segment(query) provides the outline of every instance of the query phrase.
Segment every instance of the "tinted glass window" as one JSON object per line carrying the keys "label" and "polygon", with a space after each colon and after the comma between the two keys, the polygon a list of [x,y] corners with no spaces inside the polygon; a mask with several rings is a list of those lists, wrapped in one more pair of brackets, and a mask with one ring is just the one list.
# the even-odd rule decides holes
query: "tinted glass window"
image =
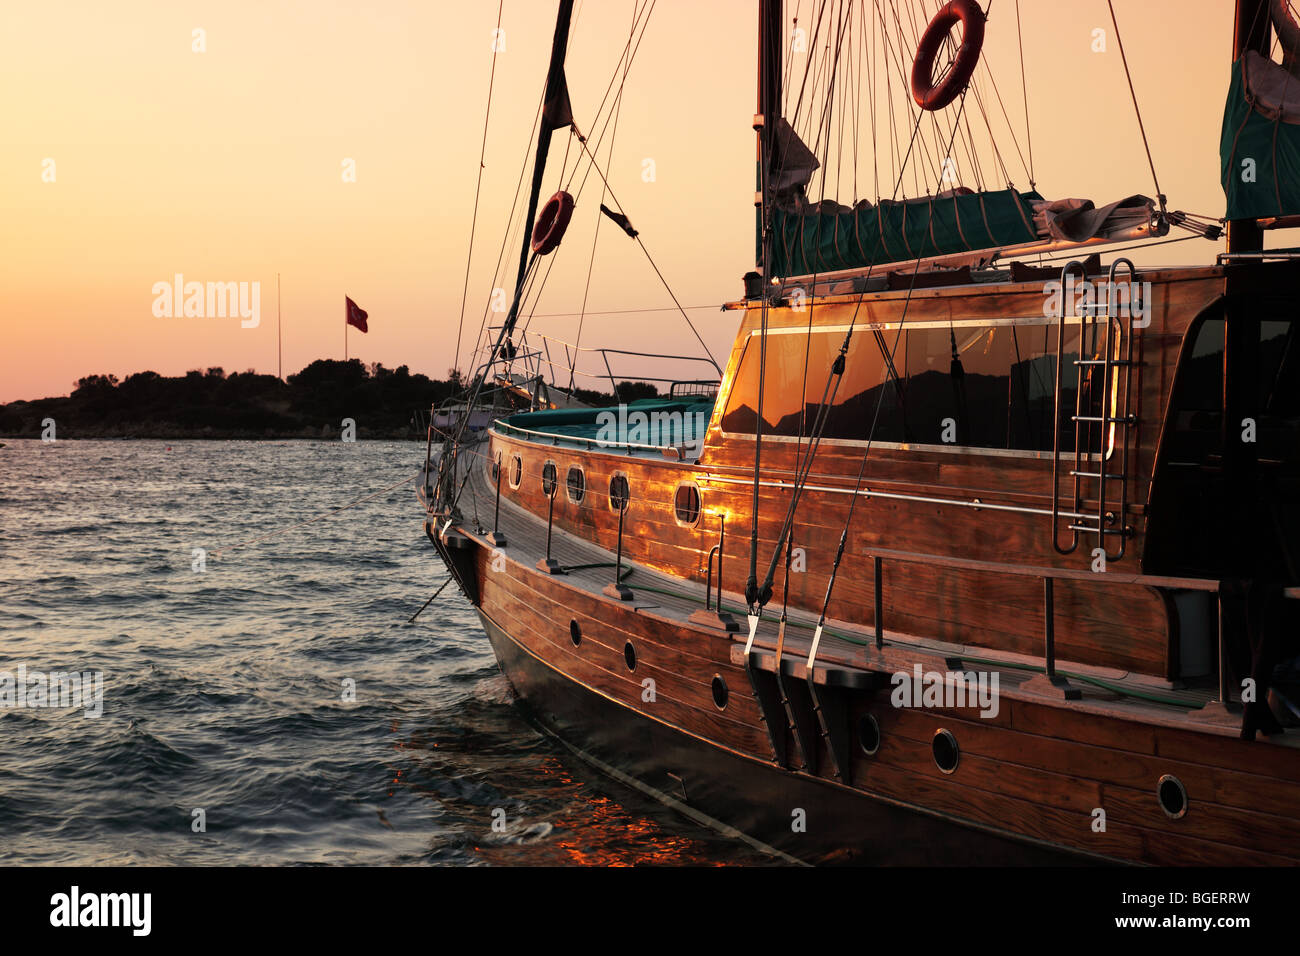
{"label": "tinted glass window", "polygon": [[[1055,395],[1056,325],[1028,325],[918,327],[890,330],[855,329],[851,340],[842,382],[827,399],[829,406],[823,438],[1042,451],[1052,450]],[[763,417],[765,434],[796,436],[811,433],[844,331],[768,335]],[[754,433],[758,400],[759,338],[750,337],[722,419],[724,432]],[[1062,450],[1073,451],[1073,417],[1079,380],[1078,325],[1067,326],[1062,359]],[[1099,415],[1102,396],[1101,368],[1085,367],[1082,415]],[[1099,358],[1102,343],[1089,335],[1088,357]],[[893,372],[884,355],[891,355]]]}
{"label": "tinted glass window", "polygon": [[1261,457],[1293,463],[1300,459],[1300,324],[1287,321],[1266,321],[1261,322],[1259,444]]}

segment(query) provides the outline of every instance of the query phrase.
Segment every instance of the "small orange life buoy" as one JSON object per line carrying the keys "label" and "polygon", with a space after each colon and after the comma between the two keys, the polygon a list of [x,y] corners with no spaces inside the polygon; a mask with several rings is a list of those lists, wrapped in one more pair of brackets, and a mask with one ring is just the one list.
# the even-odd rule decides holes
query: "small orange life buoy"
{"label": "small orange life buoy", "polygon": [[531,248],[536,255],[547,255],[559,245],[570,221],[575,203],[574,198],[562,189],[547,200],[540,213],[532,233]]}
{"label": "small orange life buoy", "polygon": [[[985,15],[976,0],[951,0],[935,15],[920,40],[911,75],[911,87],[914,99],[925,110],[936,111],[945,107],[958,97],[968,84],[978,63],[984,37]],[[933,77],[935,61],[954,24],[962,23],[962,41],[951,67],[937,84]]]}

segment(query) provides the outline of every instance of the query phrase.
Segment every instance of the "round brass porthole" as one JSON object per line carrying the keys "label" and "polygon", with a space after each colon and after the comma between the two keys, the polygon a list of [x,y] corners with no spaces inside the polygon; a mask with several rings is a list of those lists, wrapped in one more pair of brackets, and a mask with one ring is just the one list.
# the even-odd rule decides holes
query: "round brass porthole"
{"label": "round brass porthole", "polygon": [[938,729],[932,741],[932,754],[936,765],[944,774],[951,774],[956,770],[960,759],[959,748],[955,737],[948,729]]}
{"label": "round brass porthole", "polygon": [[1188,795],[1185,787],[1179,779],[1172,775],[1167,774],[1160,777],[1157,786],[1157,796],[1159,804],[1166,815],[1171,819],[1179,819],[1186,815],[1188,808]]}
{"label": "round brass porthole", "polygon": [[512,456],[508,475],[508,481],[510,488],[516,489],[520,486],[522,479],[522,458],[518,455]]}
{"label": "round brass porthole", "polygon": [[609,506],[611,511],[617,512],[624,511],[627,507],[630,500],[630,487],[627,475],[617,471],[610,479],[609,488]]}
{"label": "round brass porthole", "polygon": [[576,647],[580,645],[582,638],[581,629],[575,618],[570,621],[570,633],[572,644]]}
{"label": "round brass porthole", "polygon": [[637,655],[632,643],[629,641],[625,643],[624,656],[626,665],[630,671],[634,671],[637,663]]}
{"label": "round brass porthole", "polygon": [[691,483],[685,482],[677,486],[674,492],[674,513],[678,524],[687,527],[693,527],[698,523],[702,508],[699,488]]}
{"label": "round brass porthole", "polygon": [[541,481],[542,490],[545,497],[549,498],[553,497],[556,491],[558,483],[558,472],[556,462],[549,460],[545,462],[542,470]]}
{"label": "round brass porthole", "polygon": [[585,475],[581,467],[574,465],[569,468],[566,475],[566,490],[568,499],[575,504],[579,504],[584,500],[586,488]]}
{"label": "round brass porthole", "polygon": [[859,718],[857,727],[858,735],[858,743],[861,751],[867,756],[873,756],[878,752],[881,739],[881,733],[879,725],[873,714],[864,714]]}

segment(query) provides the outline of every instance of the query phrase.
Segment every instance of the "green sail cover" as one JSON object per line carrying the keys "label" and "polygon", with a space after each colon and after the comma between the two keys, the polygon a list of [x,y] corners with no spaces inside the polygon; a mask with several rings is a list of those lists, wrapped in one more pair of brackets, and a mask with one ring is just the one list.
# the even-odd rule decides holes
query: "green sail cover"
{"label": "green sail cover", "polygon": [[862,201],[856,208],[838,207],[838,211],[819,211],[815,205],[800,211],[775,208],[772,276],[787,277],[858,268],[879,264],[1021,244],[1038,238],[1030,202],[1043,199],[1036,191],[1020,194],[1010,189],[930,199],[900,202],[884,201],[874,206]]}
{"label": "green sail cover", "polygon": [[[1221,180],[1226,194],[1228,219],[1251,219],[1300,214],[1300,125],[1286,120],[1281,109],[1270,109],[1252,91],[1247,81],[1246,56],[1234,63],[1221,134]],[[1300,81],[1290,78],[1293,89]]]}

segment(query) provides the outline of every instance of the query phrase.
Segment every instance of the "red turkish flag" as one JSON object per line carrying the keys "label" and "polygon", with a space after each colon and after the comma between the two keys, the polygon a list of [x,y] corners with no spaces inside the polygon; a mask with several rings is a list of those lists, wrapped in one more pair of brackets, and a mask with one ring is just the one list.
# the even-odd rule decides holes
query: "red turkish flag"
{"label": "red turkish flag", "polygon": [[345,296],[346,308],[345,323],[357,328],[364,333],[368,332],[367,321],[368,313],[360,308],[350,298]]}

